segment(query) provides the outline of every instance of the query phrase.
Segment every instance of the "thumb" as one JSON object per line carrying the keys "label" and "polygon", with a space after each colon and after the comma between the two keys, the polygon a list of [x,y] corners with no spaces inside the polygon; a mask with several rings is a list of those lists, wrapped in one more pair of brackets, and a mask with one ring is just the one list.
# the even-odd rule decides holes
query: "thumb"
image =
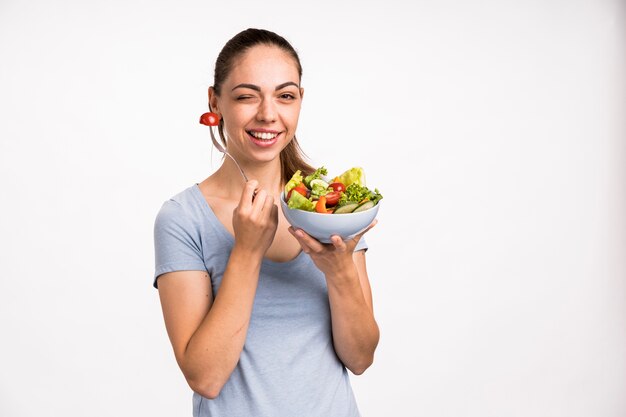
{"label": "thumb", "polygon": [[374,227],[375,227],[378,222],[377,218],[376,220],[375,218],[370,225],[364,230],[355,236],[352,240],[356,241],[354,242],[356,243],[360,242],[359,241],[363,236],[366,233]]}

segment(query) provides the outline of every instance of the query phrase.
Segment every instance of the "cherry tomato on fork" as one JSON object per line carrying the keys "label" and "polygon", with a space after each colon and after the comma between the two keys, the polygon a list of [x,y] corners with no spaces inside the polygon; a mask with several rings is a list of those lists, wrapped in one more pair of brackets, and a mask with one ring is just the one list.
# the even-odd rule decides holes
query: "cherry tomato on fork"
{"label": "cherry tomato on fork", "polygon": [[209,126],[218,126],[220,118],[217,114],[211,112],[207,112],[207,113],[202,114],[200,118],[200,123]]}

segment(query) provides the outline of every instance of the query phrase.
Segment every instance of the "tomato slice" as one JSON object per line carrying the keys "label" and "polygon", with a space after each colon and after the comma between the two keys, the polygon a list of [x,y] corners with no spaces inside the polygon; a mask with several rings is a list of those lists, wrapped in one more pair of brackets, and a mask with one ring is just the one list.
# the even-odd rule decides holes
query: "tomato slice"
{"label": "tomato slice", "polygon": [[291,196],[291,194],[294,190],[295,191],[308,198],[307,194],[307,190],[306,186],[302,183],[298,184],[298,185],[288,192],[287,197],[287,202]]}
{"label": "tomato slice", "polygon": [[211,112],[207,112],[207,113],[202,114],[200,118],[200,123],[209,126],[218,126],[219,124],[220,116],[215,113]]}
{"label": "tomato slice", "polygon": [[338,203],[341,196],[341,192],[335,191],[331,192],[330,192],[325,195],[326,201],[326,205],[329,206],[334,206]]}

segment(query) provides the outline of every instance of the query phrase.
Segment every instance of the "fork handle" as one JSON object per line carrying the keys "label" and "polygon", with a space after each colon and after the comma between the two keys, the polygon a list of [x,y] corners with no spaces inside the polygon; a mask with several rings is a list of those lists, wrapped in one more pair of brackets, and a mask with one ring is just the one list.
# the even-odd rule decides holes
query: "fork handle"
{"label": "fork handle", "polygon": [[246,183],[247,181],[248,183],[248,178],[239,164],[233,156],[229,153],[226,150],[217,140],[214,134],[212,126],[209,126],[209,129],[211,137],[213,144],[219,151],[228,156],[229,156],[236,165],[241,173]]}

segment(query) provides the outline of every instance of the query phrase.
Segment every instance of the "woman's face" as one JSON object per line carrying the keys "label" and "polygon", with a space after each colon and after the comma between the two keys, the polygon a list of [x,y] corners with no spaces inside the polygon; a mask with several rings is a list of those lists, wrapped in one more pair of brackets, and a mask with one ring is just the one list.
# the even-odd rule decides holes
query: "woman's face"
{"label": "woman's face", "polygon": [[295,134],[300,111],[303,91],[299,85],[300,80],[296,63],[292,57],[281,49],[275,46],[257,45],[249,50],[235,61],[231,72],[224,81],[219,98],[210,90],[211,109],[222,117],[227,138],[227,150],[235,156],[240,163],[246,161],[257,161],[266,162],[276,159]]}

